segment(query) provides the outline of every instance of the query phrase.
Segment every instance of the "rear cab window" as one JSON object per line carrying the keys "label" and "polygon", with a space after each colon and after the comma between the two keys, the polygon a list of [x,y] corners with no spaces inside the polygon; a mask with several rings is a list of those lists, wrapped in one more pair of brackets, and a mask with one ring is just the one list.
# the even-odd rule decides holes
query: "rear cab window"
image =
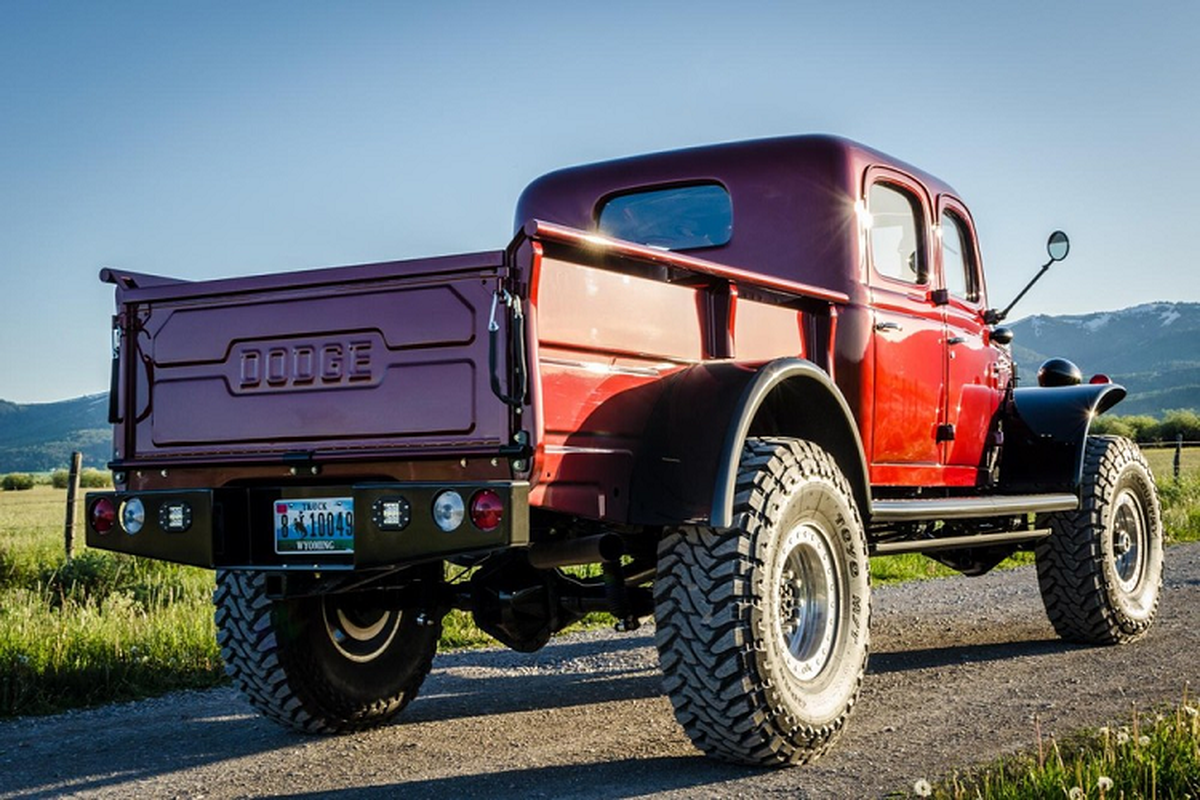
{"label": "rear cab window", "polygon": [[978,260],[978,252],[972,228],[964,207],[957,201],[947,196],[941,196],[939,204],[941,208],[937,231],[940,242],[942,270],[944,285],[951,298],[971,306],[980,304],[983,298],[981,271]]}
{"label": "rear cab window", "polygon": [[719,246],[728,243],[732,237],[733,215],[731,198],[726,188],[715,182],[680,186],[648,188],[611,196],[601,202],[597,216],[597,228],[602,235],[666,250],[685,250]]}

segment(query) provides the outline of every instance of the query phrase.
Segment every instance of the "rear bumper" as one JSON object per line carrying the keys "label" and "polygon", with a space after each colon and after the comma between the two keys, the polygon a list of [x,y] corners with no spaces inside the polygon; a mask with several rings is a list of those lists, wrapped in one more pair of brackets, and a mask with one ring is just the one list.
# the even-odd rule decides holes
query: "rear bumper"
{"label": "rear bumper", "polygon": [[[526,545],[529,541],[528,484],[524,482],[492,481],[468,483],[368,483],[340,486],[236,487],[232,488],[88,493],[86,502],[87,544],[91,547],[208,568],[292,570],[350,570],[401,565]],[[280,502],[320,498],[351,498],[353,507],[352,540],[347,551],[318,549],[278,552],[275,509]],[[498,527],[483,531],[471,521],[469,510],[473,495],[487,488],[501,497],[504,510]],[[434,498],[446,489],[458,492],[468,510],[459,526],[449,533],[436,526],[432,512]],[[136,497],[144,507],[142,528],[130,534],[122,522],[122,508]],[[118,516],[111,529],[103,533],[96,529],[93,510],[102,499],[111,502]],[[406,510],[401,515],[382,513],[388,504],[401,504]]]}

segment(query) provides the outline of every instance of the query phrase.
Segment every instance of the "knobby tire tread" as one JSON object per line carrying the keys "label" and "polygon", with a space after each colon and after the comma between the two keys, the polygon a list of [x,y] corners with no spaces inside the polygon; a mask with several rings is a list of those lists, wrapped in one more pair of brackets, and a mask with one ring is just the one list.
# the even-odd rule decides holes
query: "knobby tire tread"
{"label": "knobby tire tread", "polygon": [[[1047,614],[1057,634],[1067,641],[1089,644],[1122,644],[1134,641],[1145,634],[1156,615],[1160,593],[1158,584],[1153,589],[1152,607],[1144,619],[1133,619],[1121,613],[1112,600],[1112,593],[1117,591],[1104,567],[1103,539],[1107,534],[1104,517],[1106,506],[1113,498],[1122,467],[1132,462],[1141,465],[1149,477],[1149,468],[1134,444],[1125,438],[1110,436],[1089,436],[1086,445],[1080,506],[1077,510],[1044,515],[1039,521],[1053,531],[1035,550],[1040,591]],[[1152,526],[1151,534],[1161,547],[1161,522]],[[1157,503],[1149,512],[1153,522],[1162,520]]]}
{"label": "knobby tire tread", "polygon": [[769,681],[755,662],[755,646],[751,617],[752,607],[759,602],[750,584],[762,567],[762,537],[773,523],[768,512],[803,474],[832,481],[845,498],[853,498],[849,484],[826,452],[808,442],[794,440],[750,439],[745,447],[736,482],[733,529],[722,531],[704,527],[674,530],[666,535],[659,548],[659,579],[655,584],[656,641],[665,688],[680,723],[697,747],[712,757],[736,763],[766,766],[807,763],[825,753],[838,737],[859,696],[869,647],[864,648],[856,683],[841,714],[832,723],[816,727],[802,725],[772,704],[768,695]]}
{"label": "knobby tire tread", "polygon": [[263,572],[218,571],[214,599],[218,643],[227,673],[236,687],[260,713],[283,725],[308,734],[340,734],[363,730],[383,724],[401,711],[417,695],[420,685],[431,669],[435,648],[429,648],[404,684],[395,692],[366,703],[350,701],[340,696],[319,673],[317,666],[303,648],[281,642],[273,615],[277,603],[266,596],[266,578]]}

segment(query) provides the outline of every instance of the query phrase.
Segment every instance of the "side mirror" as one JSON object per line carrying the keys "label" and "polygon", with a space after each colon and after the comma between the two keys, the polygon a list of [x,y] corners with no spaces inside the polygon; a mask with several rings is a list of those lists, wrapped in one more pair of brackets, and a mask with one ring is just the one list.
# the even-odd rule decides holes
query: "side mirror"
{"label": "side mirror", "polygon": [[1047,243],[1047,251],[1050,259],[1044,264],[1033,278],[1009,304],[1002,310],[989,309],[984,312],[983,318],[986,324],[995,325],[1007,318],[1008,314],[1050,267],[1053,263],[1065,259],[1069,252],[1070,245],[1068,236],[1062,230],[1056,230],[1050,236]]}
{"label": "side mirror", "polygon": [[1070,243],[1067,234],[1060,230],[1056,230],[1050,236],[1047,243],[1047,250],[1051,263],[1063,260],[1067,257],[1070,249]]}

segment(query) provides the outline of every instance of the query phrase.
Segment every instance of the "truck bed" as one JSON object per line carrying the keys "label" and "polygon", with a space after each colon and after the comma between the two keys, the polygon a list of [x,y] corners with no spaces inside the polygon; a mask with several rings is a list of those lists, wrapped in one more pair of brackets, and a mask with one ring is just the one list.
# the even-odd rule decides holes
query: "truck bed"
{"label": "truck bed", "polygon": [[172,461],[196,464],[234,459],[361,457],[365,453],[495,452],[510,439],[508,410],[489,388],[487,324],[493,293],[506,274],[504,252],[487,253],[205,282],[184,282],[106,271],[103,278],[118,285],[118,327],[124,355],[115,381],[116,461],[129,465]]}

